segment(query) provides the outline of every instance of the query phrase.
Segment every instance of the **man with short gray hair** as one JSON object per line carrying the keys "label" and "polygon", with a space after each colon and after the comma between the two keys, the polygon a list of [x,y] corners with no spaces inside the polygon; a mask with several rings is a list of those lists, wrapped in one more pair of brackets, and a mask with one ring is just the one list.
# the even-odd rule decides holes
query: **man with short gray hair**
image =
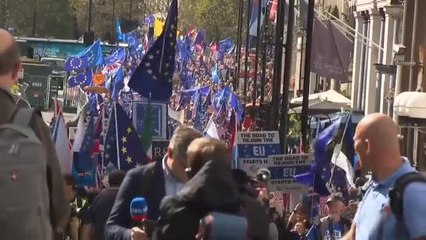
{"label": "man with short gray hair", "polygon": [[186,152],[188,147],[194,139],[202,137],[202,134],[193,128],[184,126],[180,126],[175,131],[170,141],[166,156],[161,161],[148,164],[139,168],[130,170],[127,174],[120,188],[113,208],[105,228],[105,238],[113,240],[131,240],[148,239],[148,233],[138,228],[134,222],[132,222],[129,210],[132,199],[136,197],[144,197],[148,205],[148,219],[156,221],[159,216],[159,208],[161,200],[166,196],[175,196],[182,188],[185,183],[189,180],[185,170],[187,166],[187,157]]}

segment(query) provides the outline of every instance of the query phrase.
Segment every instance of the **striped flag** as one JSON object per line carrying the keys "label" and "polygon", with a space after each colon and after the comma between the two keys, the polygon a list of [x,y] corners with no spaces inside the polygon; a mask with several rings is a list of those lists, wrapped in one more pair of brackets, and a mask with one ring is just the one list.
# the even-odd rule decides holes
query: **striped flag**
{"label": "striped flag", "polygon": [[72,165],[72,153],[71,149],[72,147],[67,134],[67,130],[62,112],[59,112],[59,114],[57,118],[54,126],[53,135],[53,139],[57,153],[61,168],[63,174],[69,174],[71,173]]}

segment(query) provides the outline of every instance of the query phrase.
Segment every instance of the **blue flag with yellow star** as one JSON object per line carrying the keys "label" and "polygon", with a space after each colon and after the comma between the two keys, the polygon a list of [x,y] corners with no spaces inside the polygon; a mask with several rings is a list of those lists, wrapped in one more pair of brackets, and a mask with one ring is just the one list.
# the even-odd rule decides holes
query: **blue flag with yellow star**
{"label": "blue flag with yellow star", "polygon": [[115,114],[115,110],[113,107],[109,115],[109,117],[108,125],[104,141],[104,147],[103,158],[104,162],[103,166],[107,168],[112,166],[113,165],[117,170],[117,159],[117,148],[116,135]]}
{"label": "blue flag with yellow star", "polygon": [[153,100],[168,100],[172,94],[172,77],[174,72],[176,51],[177,31],[177,0],[173,0],[170,7],[164,30],[160,36],[155,42],[144,57],[141,62],[132,75],[129,81],[128,86],[146,98],[150,98]]}
{"label": "blue flag with yellow star", "polygon": [[101,44],[101,43],[99,40],[95,42],[89,47],[79,54],[78,53],[77,57],[87,57],[88,59],[88,63],[89,67],[94,67],[102,65],[104,62],[102,49]]}
{"label": "blue flag with yellow star", "polygon": [[80,85],[84,87],[90,85],[92,81],[93,73],[92,75],[92,70],[87,70],[87,71],[80,73],[76,75],[70,76],[68,79],[68,86],[71,88],[75,87]]}
{"label": "blue flag with yellow star", "polygon": [[74,71],[72,70],[84,69],[89,67],[89,60],[87,56],[82,56],[80,57],[71,57],[66,60],[64,67],[67,72]]}
{"label": "blue flag with yellow star", "polygon": [[80,152],[74,152],[74,158],[72,172],[73,175],[77,181],[77,185],[82,186],[94,186],[96,177],[95,172],[95,167],[96,157],[93,153],[93,149],[95,141],[94,142],[96,128],[95,127],[94,116],[90,116],[90,121],[89,119],[88,125],[85,132],[83,141],[81,145]]}
{"label": "blue flag with yellow star", "polygon": [[[118,104],[116,103],[114,104],[115,108],[115,112],[112,113],[112,117],[115,118],[115,125],[116,131],[115,146],[117,159],[117,168],[126,171],[136,167],[139,167],[147,163],[147,157],[142,147],[138,134],[133,126],[132,122],[129,118],[124,109]],[[115,147],[111,147],[112,150]]]}

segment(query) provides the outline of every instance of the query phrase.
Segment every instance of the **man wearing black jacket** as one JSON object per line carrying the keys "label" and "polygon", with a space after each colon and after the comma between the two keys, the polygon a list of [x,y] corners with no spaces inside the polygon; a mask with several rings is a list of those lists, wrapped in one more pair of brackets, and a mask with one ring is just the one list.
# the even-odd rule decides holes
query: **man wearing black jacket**
{"label": "man wearing black jacket", "polygon": [[219,212],[228,214],[245,216],[248,223],[248,235],[250,239],[259,240],[264,240],[268,239],[268,217],[257,200],[244,194],[241,194],[235,181],[231,169],[232,156],[227,147],[222,141],[211,138],[201,138],[193,141],[188,149],[188,167],[187,172],[191,180],[187,182],[182,190],[177,196],[164,198],[161,204],[161,214],[158,224],[158,228],[156,232],[156,239],[161,240],[195,240],[199,227],[199,221],[211,212]]}
{"label": "man wearing black jacket", "polygon": [[122,170],[116,170],[109,174],[108,179],[109,187],[105,189],[97,195],[93,201],[90,206],[90,210],[92,221],[92,230],[94,235],[93,238],[95,240],[105,240],[104,233],[105,225],[115,201],[119,188],[123,181],[125,174]]}
{"label": "man wearing black jacket", "polygon": [[128,172],[120,188],[115,202],[105,228],[105,239],[110,240],[143,240],[147,239],[147,234],[132,222],[130,214],[130,204],[133,198],[138,197],[145,197],[148,207],[148,219],[156,221],[159,216],[159,209],[160,203],[164,196],[175,196],[178,192],[188,180],[185,170],[187,163],[186,151],[189,145],[193,140],[202,136],[202,134],[193,128],[183,126],[176,129],[168,147],[167,154],[162,161],[151,163],[136,169],[133,169]]}

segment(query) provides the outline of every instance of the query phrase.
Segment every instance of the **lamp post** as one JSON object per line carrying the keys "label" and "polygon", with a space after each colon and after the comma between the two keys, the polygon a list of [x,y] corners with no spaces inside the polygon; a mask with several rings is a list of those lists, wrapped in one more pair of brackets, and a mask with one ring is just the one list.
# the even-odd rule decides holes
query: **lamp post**
{"label": "lamp post", "polygon": [[32,36],[35,37],[36,33],[37,16],[37,0],[34,0],[33,18],[32,27]]}
{"label": "lamp post", "polygon": [[303,91],[303,99],[301,119],[302,121],[301,125],[302,125],[302,138],[303,146],[306,153],[309,148],[309,138],[308,121],[309,99],[310,78],[311,64],[312,40],[313,30],[314,12],[314,8],[315,0],[309,0],[308,11],[308,16],[306,34],[306,44],[304,76]]}
{"label": "lamp post", "polygon": [[116,21],[115,16],[115,8],[116,0],[112,0],[112,34],[114,33],[115,29],[115,19]]}
{"label": "lamp post", "polygon": [[249,48],[250,28],[250,21],[251,15],[250,0],[246,0],[247,2],[246,26],[246,31],[245,56],[245,61],[244,80],[244,84],[243,95],[246,96],[247,96],[247,90],[248,72],[248,66],[249,52]]}
{"label": "lamp post", "polygon": [[281,133],[280,136],[282,137],[283,153],[286,154],[288,150],[288,143],[287,139],[288,127],[288,114],[289,94],[289,90],[291,74],[291,69],[293,42],[294,15],[295,0],[289,0],[289,4],[288,19],[286,39],[285,52],[285,61],[284,66],[285,66],[283,86],[281,109],[280,129]]}
{"label": "lamp post", "polygon": [[238,21],[238,25],[237,30],[238,28],[237,43],[237,48],[236,59],[237,67],[233,85],[234,85],[234,89],[238,89],[240,75],[241,69],[241,59],[242,39],[242,32],[244,4],[244,0],[239,0],[239,6]]}
{"label": "lamp post", "polygon": [[130,0],[129,16],[129,20],[133,19],[132,18],[132,14],[133,0]]}
{"label": "lamp post", "polygon": [[92,28],[92,14],[93,4],[93,0],[89,0],[88,5],[88,15],[87,30],[89,32],[91,32]]}
{"label": "lamp post", "polygon": [[276,31],[275,40],[274,63],[273,86],[271,109],[271,115],[269,125],[270,129],[277,129],[278,125],[278,116],[280,101],[281,77],[282,67],[283,45],[283,39],[285,19],[284,20],[285,8],[285,1],[278,1],[277,6],[277,16]]}

